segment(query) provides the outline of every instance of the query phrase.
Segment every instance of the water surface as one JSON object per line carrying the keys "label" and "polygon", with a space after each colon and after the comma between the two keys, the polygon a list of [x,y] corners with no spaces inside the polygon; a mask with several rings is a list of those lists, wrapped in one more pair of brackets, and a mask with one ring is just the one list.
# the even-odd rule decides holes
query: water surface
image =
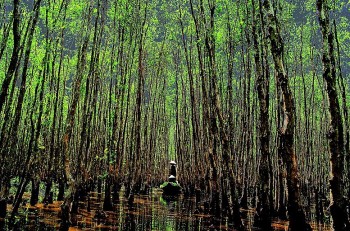
{"label": "water surface", "polygon": [[[121,191],[118,203],[114,205],[113,211],[102,212],[103,200],[103,195],[95,193],[91,193],[90,199],[91,203],[91,209],[89,213],[87,210],[87,201],[80,202],[79,207],[78,214],[73,217],[70,231],[79,230],[124,230],[128,231],[141,230],[179,231],[186,230],[234,230],[231,224],[225,218],[219,219],[207,214],[200,213],[197,208],[194,198],[185,198],[181,195],[176,198],[166,198],[162,196],[162,191],[158,189],[153,189],[149,195],[135,195],[134,204],[130,206]],[[22,208],[13,225],[12,230],[59,230],[60,225],[59,208],[62,202],[57,201],[52,204],[48,205],[39,204],[33,207],[27,205]],[[244,217],[244,223],[248,230],[257,230],[251,227],[254,213],[254,210],[241,210]],[[288,222],[275,220],[273,226],[275,230],[288,230]],[[312,223],[314,230],[331,230],[326,226],[319,226]],[[1,221],[1,230],[9,230],[9,222]]]}

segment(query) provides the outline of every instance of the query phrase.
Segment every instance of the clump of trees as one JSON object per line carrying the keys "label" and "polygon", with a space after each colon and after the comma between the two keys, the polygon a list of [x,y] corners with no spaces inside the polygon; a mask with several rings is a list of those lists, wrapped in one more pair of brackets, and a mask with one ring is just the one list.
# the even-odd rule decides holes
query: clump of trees
{"label": "clump of trees", "polygon": [[[348,110],[348,74],[349,24],[345,14],[348,4],[344,1],[313,0],[289,2],[282,0],[266,0],[262,1],[190,0],[184,2],[105,0],[88,1],[80,0],[38,0],[31,2],[0,0],[0,57],[0,216],[5,217],[12,179],[18,180],[11,217],[17,213],[27,186],[31,184],[31,205],[39,202],[39,184],[45,184],[44,203],[50,203],[54,185],[59,191],[56,200],[64,200],[62,207],[62,227],[70,226],[70,214],[77,211],[79,200],[84,200],[90,191],[104,192],[103,210],[112,210],[122,185],[131,202],[134,193],[146,193],[163,182],[169,159],[176,159],[180,180],[185,196],[196,195],[197,205],[209,202],[210,212],[217,216],[226,216],[237,230],[244,230],[239,208],[256,207],[255,226],[271,231],[271,219],[276,216],[285,219],[288,212],[289,230],[310,230],[311,212],[320,223],[324,220],[325,199],[331,203],[330,210],[335,230],[348,230],[349,224],[346,206],[349,195],[350,140]],[[316,205],[315,211],[310,211],[311,203]]]}

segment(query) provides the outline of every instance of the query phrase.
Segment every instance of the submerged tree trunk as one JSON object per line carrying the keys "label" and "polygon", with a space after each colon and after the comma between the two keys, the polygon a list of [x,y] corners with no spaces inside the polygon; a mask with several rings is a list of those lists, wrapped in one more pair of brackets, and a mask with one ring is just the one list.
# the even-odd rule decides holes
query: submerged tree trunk
{"label": "submerged tree trunk", "polygon": [[30,204],[31,206],[35,206],[38,202],[39,198],[39,191],[40,181],[36,179],[32,179],[31,182],[32,180],[32,186],[31,186],[32,188],[31,193]]}
{"label": "submerged tree trunk", "polygon": [[[63,149],[64,169],[64,174],[66,179],[68,183],[68,194],[64,197],[64,202],[61,206],[61,217],[62,221],[61,225],[62,229],[68,229],[71,222],[70,219],[71,206],[75,196],[77,187],[75,178],[73,178],[70,160],[70,154],[69,150],[70,142],[73,131],[74,124],[77,106],[79,101],[80,95],[80,88],[82,79],[86,64],[86,60],[87,50],[89,40],[90,30],[88,30],[84,38],[82,46],[80,52],[79,59],[77,63],[77,68],[74,83],[72,97],[72,101],[70,106],[68,110],[68,114],[66,120],[66,127],[62,142]],[[87,17],[89,22],[91,16],[92,6],[89,7],[89,12]]]}
{"label": "submerged tree trunk", "polygon": [[[39,16],[41,0],[37,0],[34,5],[33,10],[34,14],[31,21],[28,25],[30,24],[30,31],[26,45],[24,63],[22,73],[22,78],[21,87],[18,98],[15,111],[15,115],[13,121],[11,133],[10,151],[14,151],[16,143],[18,140],[18,133],[25,93],[26,93],[27,81],[27,72],[29,64],[32,43],[36,26],[37,21]],[[37,146],[37,141],[40,133],[41,117],[37,118],[36,125],[34,125],[33,114],[34,110],[30,113],[31,127],[30,138],[25,160],[24,167],[21,171],[20,181],[20,185],[16,192],[16,196],[14,206],[11,215],[12,220],[18,211],[23,194],[28,181],[28,172],[31,165],[30,163],[31,157]],[[34,99],[36,99],[38,88],[35,88],[35,95]]]}
{"label": "submerged tree trunk", "polygon": [[294,150],[294,140],[295,118],[295,104],[291,89],[290,89],[288,76],[286,72],[282,58],[284,46],[281,35],[279,22],[278,21],[273,8],[269,0],[264,0],[264,7],[268,21],[269,38],[271,43],[271,50],[275,66],[276,76],[278,83],[280,84],[283,102],[283,125],[279,130],[279,134],[284,162],[285,162],[287,170],[288,205],[289,222],[289,230],[293,231],[306,230],[311,230],[310,225],[306,222],[306,218],[303,210],[301,206],[297,157]]}
{"label": "submerged tree trunk", "polygon": [[[233,172],[232,161],[230,155],[229,136],[227,131],[226,122],[222,114],[221,100],[217,84],[218,80],[217,75],[217,70],[215,56],[215,48],[214,25],[214,17],[216,5],[214,1],[209,1],[209,8],[210,14],[209,29],[205,38],[205,43],[209,58],[209,66],[210,80],[209,84],[210,94],[211,120],[210,127],[213,138],[214,139],[213,148],[211,155],[218,155],[217,149],[219,149],[220,142],[222,146],[222,158],[221,163],[223,166],[223,178],[226,183],[227,193],[227,197],[229,204],[229,218],[233,223],[234,227],[238,230],[246,230],[242,223],[239,209],[238,200],[236,196],[235,183]],[[210,158],[219,158],[214,156]],[[214,193],[220,193],[214,191]]]}
{"label": "submerged tree trunk", "polygon": [[322,55],[323,71],[323,78],[326,84],[326,89],[328,98],[330,119],[330,126],[328,134],[331,171],[330,181],[331,199],[331,204],[330,209],[333,220],[333,227],[336,231],[349,230],[350,226],[347,211],[347,204],[345,191],[344,176],[345,147],[343,131],[343,124],[339,102],[336,83],[337,79],[336,72],[336,66],[334,50],[334,32],[330,29],[329,10],[329,6],[327,0],[317,0],[317,8],[319,15],[319,22],[321,29],[323,41],[323,51]]}
{"label": "submerged tree trunk", "polygon": [[4,218],[6,217],[7,205],[7,199],[5,198],[0,198],[0,218]]}
{"label": "submerged tree trunk", "polygon": [[255,217],[254,224],[259,227],[263,230],[272,230],[271,223],[271,218],[269,189],[270,185],[269,172],[269,160],[270,156],[269,145],[270,134],[269,119],[269,76],[264,75],[267,74],[263,68],[267,67],[262,63],[265,61],[260,58],[266,56],[260,53],[266,51],[260,43],[263,43],[263,40],[259,43],[258,33],[264,30],[263,25],[261,25],[261,28],[257,28],[257,19],[256,21],[254,2],[253,3],[253,24],[252,28],[253,32],[253,39],[255,54],[254,56],[256,69],[258,97],[259,101],[259,108],[260,112],[259,117],[259,127],[260,153],[261,155],[259,173],[259,181],[258,196],[259,200]]}
{"label": "submerged tree trunk", "polygon": [[113,206],[111,198],[111,184],[112,182],[111,177],[112,176],[108,175],[106,180],[105,181],[105,196],[103,204],[103,210],[106,211],[111,211],[113,210]]}
{"label": "submerged tree trunk", "polygon": [[45,192],[43,202],[45,204],[49,204],[53,203],[52,192],[51,193],[52,185],[52,179],[50,178],[48,179],[47,179],[45,183],[46,183]]}
{"label": "submerged tree trunk", "polygon": [[64,199],[65,184],[62,179],[59,179],[58,186],[58,190],[57,201],[63,201]]}

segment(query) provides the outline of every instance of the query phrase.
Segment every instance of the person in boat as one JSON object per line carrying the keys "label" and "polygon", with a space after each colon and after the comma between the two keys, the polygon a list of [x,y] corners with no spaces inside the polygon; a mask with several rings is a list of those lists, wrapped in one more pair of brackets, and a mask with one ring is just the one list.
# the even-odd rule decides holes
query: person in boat
{"label": "person in boat", "polygon": [[171,175],[175,177],[175,181],[176,179],[176,162],[174,161],[170,161],[170,168],[169,173],[170,177]]}
{"label": "person in boat", "polygon": [[170,167],[169,172],[168,181],[165,182],[159,187],[163,189],[163,195],[176,195],[181,192],[181,187],[178,183],[176,179],[176,165],[175,161],[171,161],[170,163]]}
{"label": "person in boat", "polygon": [[174,175],[170,175],[168,179],[169,182],[176,182],[176,177]]}

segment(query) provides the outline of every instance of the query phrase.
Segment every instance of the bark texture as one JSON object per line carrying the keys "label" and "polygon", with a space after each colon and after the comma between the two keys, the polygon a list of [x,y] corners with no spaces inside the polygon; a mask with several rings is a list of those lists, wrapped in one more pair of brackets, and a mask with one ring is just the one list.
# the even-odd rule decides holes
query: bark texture
{"label": "bark texture", "polygon": [[329,8],[328,1],[324,0],[317,0],[317,7],[319,19],[319,23],[321,28],[323,43],[322,61],[323,65],[323,78],[325,82],[329,107],[329,111],[330,125],[328,134],[331,171],[330,179],[331,201],[330,209],[333,220],[333,227],[336,231],[343,230],[349,230],[350,226],[346,208],[347,206],[345,190],[344,177],[345,146],[343,133],[344,131],[336,84],[337,84],[336,67],[334,48],[334,32],[330,29],[329,12]]}
{"label": "bark texture", "polygon": [[306,218],[303,210],[301,206],[298,169],[298,165],[296,153],[294,151],[294,140],[295,118],[295,104],[292,92],[289,83],[289,79],[284,67],[283,58],[282,60],[284,46],[281,35],[279,23],[269,0],[265,0],[263,4],[268,23],[269,38],[271,45],[271,51],[274,62],[276,79],[280,86],[282,95],[283,124],[279,131],[279,135],[281,144],[280,145],[283,156],[283,160],[286,165],[287,171],[288,204],[289,224],[289,230],[293,231],[306,230],[311,230],[310,225],[306,222]]}

